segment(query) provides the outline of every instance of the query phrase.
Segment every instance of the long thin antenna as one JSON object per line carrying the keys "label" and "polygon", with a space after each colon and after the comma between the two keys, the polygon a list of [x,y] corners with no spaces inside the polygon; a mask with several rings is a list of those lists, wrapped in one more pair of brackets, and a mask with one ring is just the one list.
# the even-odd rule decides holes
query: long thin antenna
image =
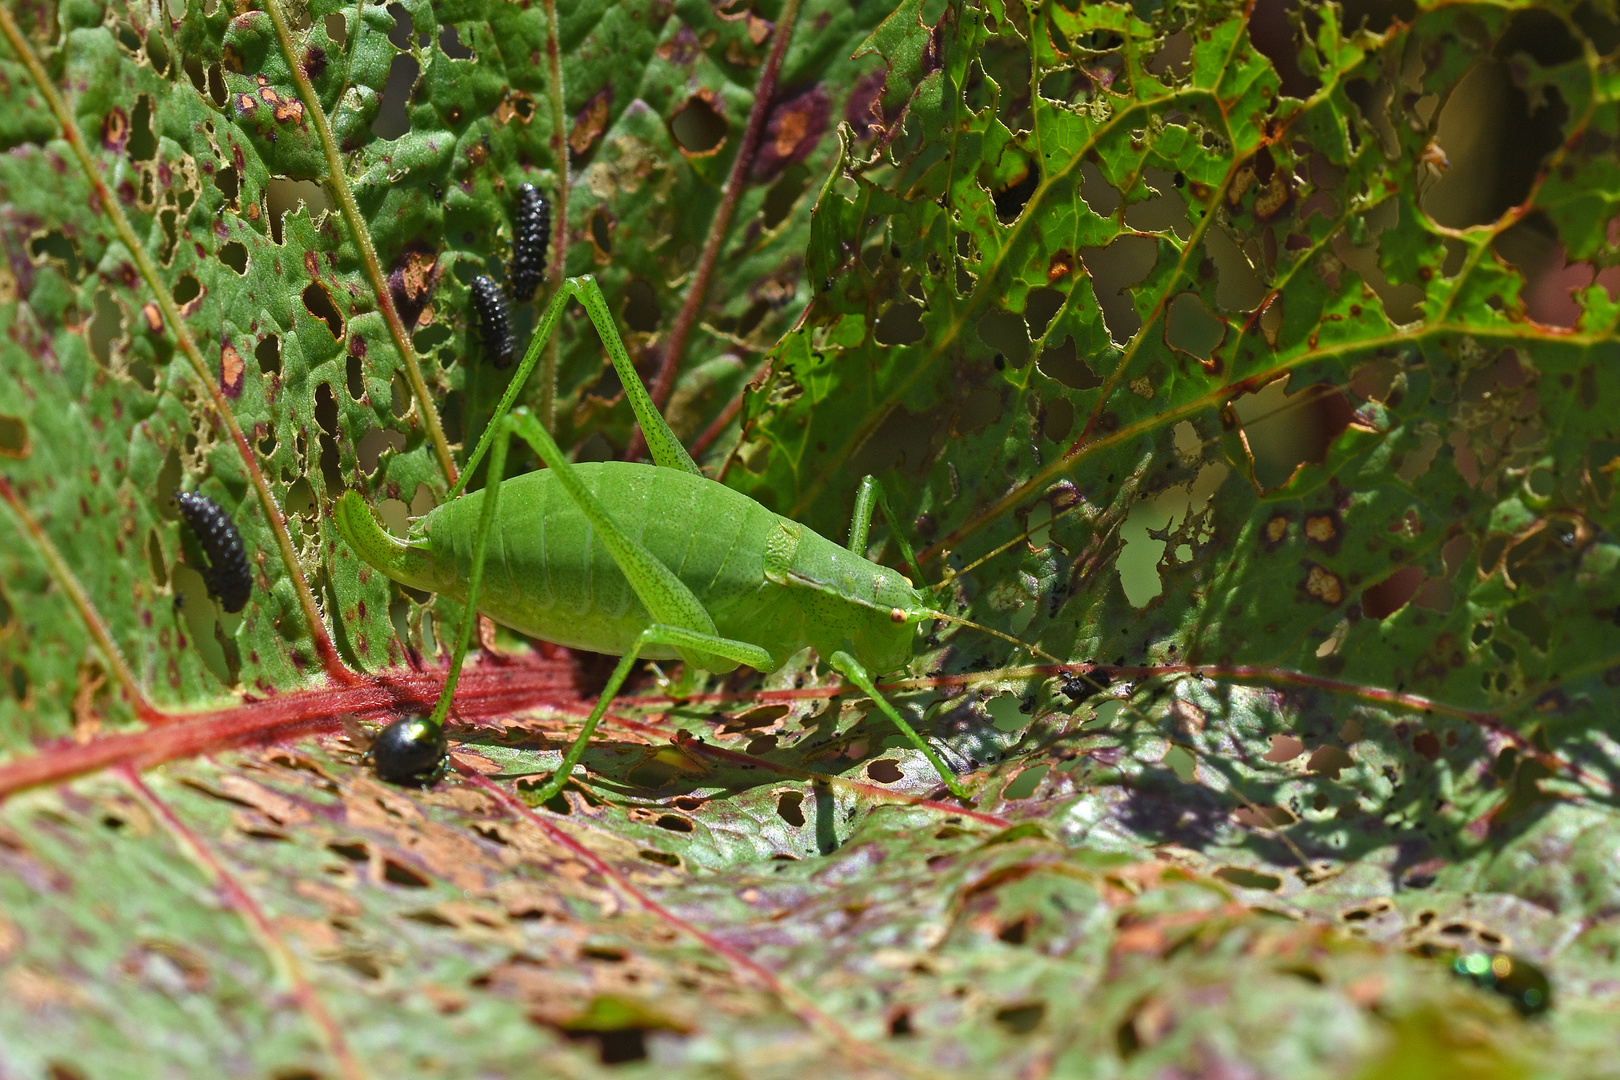
{"label": "long thin antenna", "polygon": [[982,624],[943,612],[935,610],[930,612],[930,617],[972,628],[1020,647],[1038,657],[1060,665],[1066,663],[1037,646]]}

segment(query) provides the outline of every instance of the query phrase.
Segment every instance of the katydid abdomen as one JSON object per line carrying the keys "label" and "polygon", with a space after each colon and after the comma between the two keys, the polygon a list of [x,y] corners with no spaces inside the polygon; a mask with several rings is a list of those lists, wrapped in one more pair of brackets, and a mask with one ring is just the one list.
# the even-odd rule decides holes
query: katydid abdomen
{"label": "katydid abdomen", "polygon": [[[620,529],[676,574],[707,609],[719,636],[755,643],[768,651],[776,668],[809,644],[825,655],[845,647],[875,671],[893,671],[910,659],[915,627],[889,618],[894,609],[912,610],[923,601],[897,573],[854,554],[805,527],[776,515],[745,495],[700,476],[638,463],[600,462],[573,465],[583,483],[610,512]],[[478,609],[495,621],[527,635],[573,648],[622,656],[653,619],[576,502],[563,490],[550,469],[506,479],[490,534]],[[380,536],[358,546],[368,561],[403,584],[465,601],[483,491],[441,505],[413,523],[405,544]],[[340,505],[340,526],[351,539],[370,530]],[[643,657],[675,659],[676,650],[659,644],[641,649]]]}

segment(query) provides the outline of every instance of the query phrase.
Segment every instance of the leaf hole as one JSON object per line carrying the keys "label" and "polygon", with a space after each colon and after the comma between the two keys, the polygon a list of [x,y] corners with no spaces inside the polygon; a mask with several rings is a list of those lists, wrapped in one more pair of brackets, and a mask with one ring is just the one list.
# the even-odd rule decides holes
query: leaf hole
{"label": "leaf hole", "polygon": [[679,856],[669,853],[647,849],[638,850],[638,856],[644,860],[660,865],[672,868],[680,868],[681,860]]}
{"label": "leaf hole", "polygon": [[1102,385],[1102,379],[1083,361],[1079,358],[1077,346],[1072,335],[1066,335],[1062,343],[1055,346],[1049,345],[1043,350],[1037,364],[1042,373],[1074,390],[1089,390]]}
{"label": "leaf hole", "polygon": [[362,841],[348,842],[333,841],[326,845],[328,850],[352,862],[367,862],[370,858],[370,849],[368,844]]}
{"label": "leaf hole", "polygon": [[911,1019],[911,1014],[909,1010],[899,1010],[891,1017],[888,1027],[890,1037],[897,1038],[913,1036],[915,1033]]}
{"label": "leaf hole", "polygon": [[430,879],[415,869],[393,859],[384,859],[384,879],[390,883],[409,888],[426,888],[431,884]]}
{"label": "leaf hole", "polygon": [[1287,484],[1302,464],[1324,462],[1330,446],[1348,426],[1354,414],[1341,390],[1328,384],[1313,384],[1292,395],[1285,391],[1290,376],[1282,376],[1257,391],[1232,399],[1231,409],[1238,417],[1257,483],[1268,492]]}
{"label": "leaf hole", "polygon": [[77,280],[80,264],[76,246],[61,229],[53,229],[48,232],[35,236],[30,243],[29,249],[34,260],[48,259],[60,263],[65,274],[71,280]]}
{"label": "leaf hole", "polygon": [[[362,438],[357,449],[357,463],[360,470],[368,475],[375,473],[384,451],[391,450],[396,454],[402,452],[406,445],[406,436],[402,433],[391,429],[381,428],[373,428]],[[400,506],[403,512],[405,504],[401,501]]]}
{"label": "leaf hole", "polygon": [[1050,770],[1049,764],[1039,764],[1021,771],[1018,775],[1008,786],[1003,794],[1003,798],[1009,800],[1029,799]]}
{"label": "leaf hole", "polygon": [[800,792],[785,792],[779,796],[777,807],[777,814],[779,818],[792,827],[797,828],[804,826],[806,822],[802,807],[804,799],[804,794]]}
{"label": "leaf hole", "polygon": [[994,1014],[995,1022],[1011,1034],[1020,1035],[1031,1033],[1039,1026],[1045,1016],[1045,1003],[1032,1003],[1002,1008]]}
{"label": "leaf hole", "polygon": [[1026,915],[1003,926],[997,934],[997,938],[1004,943],[1012,945],[1021,945],[1025,944],[1034,921],[1032,917]]}
{"label": "leaf hole", "polygon": [[987,311],[977,322],[977,332],[981,341],[1002,357],[1015,369],[1021,369],[1029,360],[1031,353],[1031,344],[1024,318],[1012,312],[998,309]]}
{"label": "leaf hole", "polygon": [[645,280],[634,278],[626,285],[623,316],[627,329],[641,333],[650,333],[656,330],[661,316],[661,312],[653,286]]}
{"label": "leaf hole", "polygon": [[[395,56],[391,62],[377,116],[371,128],[373,135],[388,141],[396,140],[411,130],[408,105],[420,71],[418,61],[410,54],[402,53]],[[404,10],[395,3],[390,9]],[[408,18],[403,24],[408,29]]]}
{"label": "leaf hole", "polygon": [[879,759],[869,763],[866,768],[866,774],[869,779],[876,783],[888,784],[897,782],[903,778],[903,773],[897,761],[890,759]]}
{"label": "leaf hole", "polygon": [[[160,590],[166,588],[168,583],[167,562],[158,529],[154,526],[149,531],[146,545],[150,571],[155,585]],[[3,627],[5,619],[0,619],[0,627]]]}
{"label": "leaf hole", "polygon": [[301,297],[305,308],[312,316],[325,322],[330,334],[334,340],[342,340],[344,323],[341,315],[325,286],[319,282],[313,282],[302,291]]}
{"label": "leaf hole", "polygon": [[203,293],[203,288],[197,277],[187,272],[177,281],[173,291],[173,298],[176,304],[183,308],[199,298]]}
{"label": "leaf hole", "polygon": [[656,826],[665,830],[683,833],[693,833],[695,824],[688,818],[673,814],[666,814],[659,817],[655,822]]}
{"label": "leaf hole", "polygon": [[235,206],[239,196],[240,188],[239,175],[234,165],[227,165],[216,170],[213,179],[213,183],[223,196],[228,204]]}
{"label": "leaf hole", "polygon": [[22,458],[29,456],[30,451],[28,427],[22,418],[0,414],[0,456]]}
{"label": "leaf hole", "polygon": [[589,227],[593,243],[597,249],[600,259],[605,260],[611,257],[613,251],[612,228],[613,222],[611,216],[600,207],[593,211],[589,220]]}
{"label": "leaf hole", "polygon": [[670,130],[683,152],[694,157],[715,153],[725,141],[728,128],[726,121],[705,96],[695,95],[685,102],[670,119]]}
{"label": "leaf hole", "polygon": [[1016,221],[1040,184],[1041,176],[1040,171],[1034,162],[1029,162],[1024,176],[994,192],[992,198],[997,218],[1003,225],[1010,225]]}
{"label": "leaf hole", "polygon": [[915,301],[908,298],[893,302],[877,321],[873,329],[874,338],[878,344],[889,346],[903,346],[915,344],[923,340],[926,335],[926,330],[922,322],[923,306]]}
{"label": "leaf hole", "polygon": [[1105,247],[1080,248],[1078,254],[1091,280],[1094,295],[1110,338],[1117,344],[1125,344],[1140,330],[1142,324],[1129,290],[1145,279],[1157,261],[1157,242],[1148,237],[1126,235],[1118,237]]}
{"label": "leaf hole", "polygon": [[808,186],[810,175],[809,170],[800,163],[789,167],[766,192],[761,211],[761,223],[766,231],[774,230],[789,217]]}
{"label": "leaf hole", "polygon": [[272,334],[265,337],[258,342],[254,354],[263,375],[270,376],[279,376],[281,372],[281,357],[279,336]]}
{"label": "leaf hole", "polygon": [[447,58],[454,60],[471,60],[476,58],[474,50],[462,43],[456,26],[452,24],[445,24],[441,31],[438,43],[440,49]]}
{"label": "leaf hole", "polygon": [[248,267],[248,253],[245,245],[237,241],[231,241],[221,246],[218,254],[219,260],[239,276],[246,274]]}
{"label": "leaf hole", "polygon": [[1276,876],[1241,867],[1225,866],[1216,870],[1213,875],[1238,887],[1271,891],[1275,891],[1281,887],[1282,879]]}
{"label": "leaf hole", "polygon": [[584,959],[595,960],[610,963],[623,963],[628,961],[629,953],[624,949],[608,946],[589,946],[582,947],[580,955]]}
{"label": "leaf hole", "polygon": [[130,133],[127,150],[129,158],[134,161],[149,161],[156,155],[157,141],[152,128],[153,103],[150,95],[143,94],[138,97],[132,113]]}
{"label": "leaf hole", "polygon": [[287,214],[296,212],[296,208],[300,203],[304,206],[312,223],[316,223],[321,216],[332,209],[332,202],[322,186],[314,181],[298,180],[285,177],[272,177],[267,182],[265,192],[273,242],[280,246],[284,241],[284,218]]}
{"label": "leaf hole", "polygon": [[319,462],[328,497],[334,497],[344,489],[336,437],[338,432],[338,413],[335,395],[329,383],[323,382],[316,388],[314,414],[320,429],[319,446]]}
{"label": "leaf hole", "polygon": [[1382,620],[1401,610],[1417,592],[1423,581],[1424,574],[1421,568],[1415,565],[1407,565],[1364,591],[1361,598],[1362,612],[1365,617],[1376,620]]}
{"label": "leaf hole", "polygon": [[88,328],[88,342],[92,355],[103,368],[110,366],[112,343],[123,336],[123,312],[108,290],[97,290],[94,301],[94,313]]}
{"label": "leaf hole", "polygon": [[340,13],[328,13],[323,18],[323,27],[328,38],[339,50],[344,49],[347,39],[347,24],[344,15]]}

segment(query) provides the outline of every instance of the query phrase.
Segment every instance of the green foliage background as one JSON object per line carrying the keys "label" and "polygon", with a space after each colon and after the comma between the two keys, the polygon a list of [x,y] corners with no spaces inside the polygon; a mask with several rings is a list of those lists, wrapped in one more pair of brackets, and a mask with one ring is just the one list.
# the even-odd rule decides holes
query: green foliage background
{"label": "green foliage background", "polygon": [[[1171,1076],[1611,1075],[1618,991],[1620,558],[1613,484],[1620,464],[1620,14],[1612,2],[1288,5],[757,1],[540,4],[17,0],[0,12],[0,497],[0,862],[0,1072],[22,1076],[902,1075]],[[972,629],[937,628],[894,694],[980,790],[971,810],[939,802],[929,768],[808,659],[674,707],[648,678],[586,759],[590,776],[545,808],[525,801],[590,699],[591,665],[502,634],[466,679],[454,776],[426,793],[381,787],[360,760],[368,727],[433,695],[455,610],[364,572],[330,528],[324,508],[354,487],[398,526],[448,491],[447,469],[505,384],[470,325],[469,281],[503,271],[519,183],[566,195],[561,272],[597,274],[650,381],[689,313],[669,415],[715,476],[832,537],[843,535],[860,475],[877,472],[966,616],[1040,647],[1060,668]],[[623,454],[631,421],[593,333],[575,311],[560,338],[556,431],[581,459]],[[217,610],[169,496],[202,490],[230,510],[254,555],[255,594],[240,616]],[[1447,973],[1448,956],[1503,948],[1549,973],[1555,1005],[1534,1019]],[[883,526],[869,554],[896,561]]]}

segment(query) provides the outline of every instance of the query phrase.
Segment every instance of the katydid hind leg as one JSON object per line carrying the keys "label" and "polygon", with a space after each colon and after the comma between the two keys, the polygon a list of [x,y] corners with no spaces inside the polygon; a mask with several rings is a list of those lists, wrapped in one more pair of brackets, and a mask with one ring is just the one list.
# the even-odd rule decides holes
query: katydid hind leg
{"label": "katydid hind leg", "polygon": [[858,660],[847,652],[839,650],[827,658],[829,665],[857,686],[923,755],[934,768],[949,791],[955,796],[965,801],[971,798],[970,793],[936,751],[880,692],[870,674]]}
{"label": "katydid hind leg", "polygon": [[556,774],[535,794],[535,801],[543,804],[559,793],[571,777],[605,712],[622,686],[641,651],[651,645],[665,645],[713,654],[762,670],[770,666],[771,658],[766,650],[749,643],[696,632],[677,626],[655,624],[643,631],[629,650],[621,657],[601,692],[596,705],[565,754]]}
{"label": "katydid hind leg", "polygon": [[496,438],[500,421],[514,409],[519,394],[539,363],[546,342],[555,331],[570,299],[577,299],[586,312],[601,339],[618,376],[656,464],[700,475],[700,470],[654,406],[628,354],[599,285],[590,274],[566,279],[547,307],[510,382],[495,409],[491,422],[476,446],[448,497],[453,498],[462,493],[471,475]]}
{"label": "katydid hind leg", "polygon": [[426,718],[414,715],[396,720],[379,734],[370,752],[378,777],[387,781],[405,784],[431,784],[443,771],[448,749],[443,729],[477,620],[477,603],[482,580],[489,533],[495,518],[508,449],[510,420],[499,420],[500,430],[490,452],[490,480],[479,515],[466,603],[458,629],[445,682],[431,715]]}

